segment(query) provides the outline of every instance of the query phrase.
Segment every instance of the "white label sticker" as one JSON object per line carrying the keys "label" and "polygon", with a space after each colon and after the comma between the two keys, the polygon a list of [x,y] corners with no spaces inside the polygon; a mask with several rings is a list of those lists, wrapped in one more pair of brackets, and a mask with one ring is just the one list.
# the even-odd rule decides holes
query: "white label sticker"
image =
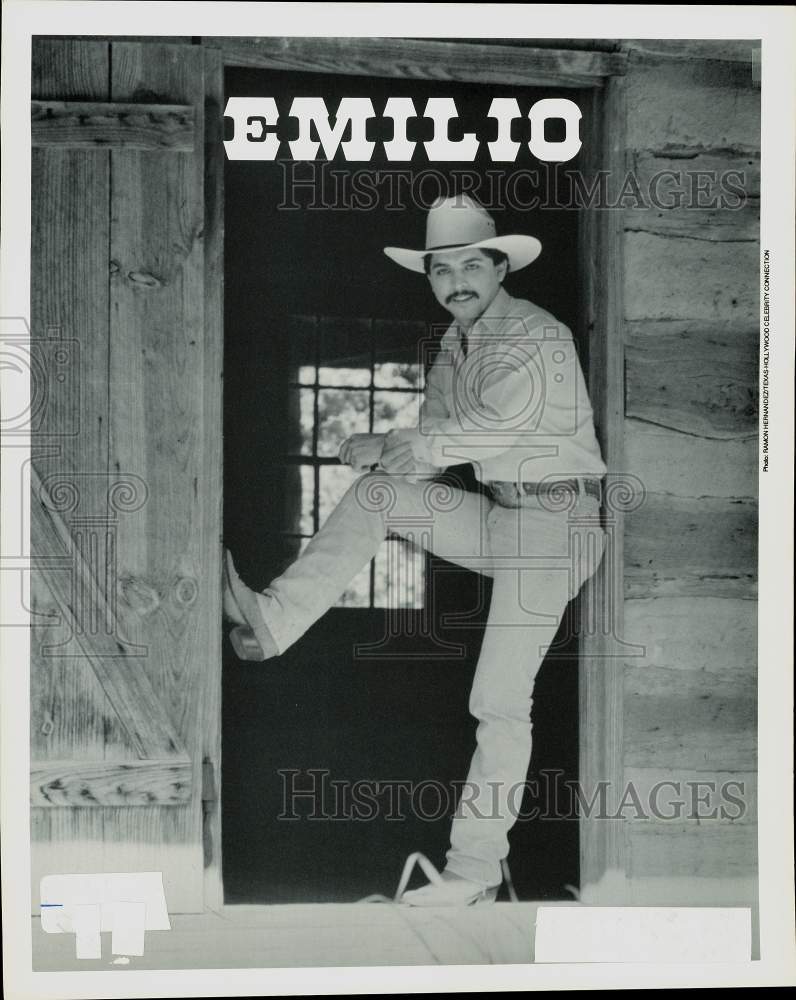
{"label": "white label sticker", "polygon": [[747,908],[558,906],[540,907],[537,912],[534,956],[537,963],[603,962],[608,963],[701,963],[751,961],[751,910]]}

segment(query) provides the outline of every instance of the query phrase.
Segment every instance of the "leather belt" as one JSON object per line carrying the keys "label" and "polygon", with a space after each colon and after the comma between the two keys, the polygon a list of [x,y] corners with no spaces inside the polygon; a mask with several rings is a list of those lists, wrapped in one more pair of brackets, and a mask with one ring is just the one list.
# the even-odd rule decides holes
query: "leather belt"
{"label": "leather belt", "polygon": [[516,495],[534,496],[547,495],[567,488],[578,495],[584,494],[596,498],[599,502],[602,498],[601,481],[596,479],[581,477],[537,482],[490,481],[486,484],[494,499],[498,499],[494,494],[514,489]]}

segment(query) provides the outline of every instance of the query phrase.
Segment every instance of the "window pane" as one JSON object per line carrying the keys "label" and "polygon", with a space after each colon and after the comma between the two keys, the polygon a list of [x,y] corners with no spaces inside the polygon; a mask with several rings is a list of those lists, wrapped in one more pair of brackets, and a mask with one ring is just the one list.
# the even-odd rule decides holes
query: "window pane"
{"label": "window pane", "polygon": [[328,385],[354,387],[368,387],[371,382],[370,368],[322,367],[318,368],[319,380],[320,385]]}
{"label": "window pane", "polygon": [[318,455],[333,457],[338,455],[340,446],[346,438],[355,433],[367,433],[369,429],[369,393],[365,391],[327,388],[319,391],[318,440]]}
{"label": "window pane", "polygon": [[375,558],[374,597],[374,606],[388,608],[422,608],[424,596],[425,555],[422,550],[418,550],[403,540],[388,539],[382,545]]}
{"label": "window pane", "polygon": [[319,508],[320,524],[322,525],[346,491],[357,475],[349,466],[319,466],[320,480],[320,487]]}
{"label": "window pane", "polygon": [[298,370],[298,381],[304,385],[311,385],[315,383],[315,372],[316,370],[314,365],[301,365]]}
{"label": "window pane", "polygon": [[381,364],[376,364],[374,372],[374,383],[377,387],[394,388],[411,388],[418,389],[422,388],[423,375],[422,366],[418,364],[389,362]]}
{"label": "window pane", "polygon": [[301,512],[299,529],[302,534],[311,535],[315,533],[314,514],[314,466],[302,465],[300,469],[301,475]]}
{"label": "window pane", "polygon": [[420,397],[417,393],[396,391],[392,392],[376,391],[374,395],[374,433],[384,433],[394,428],[400,428],[417,426],[419,413]]}

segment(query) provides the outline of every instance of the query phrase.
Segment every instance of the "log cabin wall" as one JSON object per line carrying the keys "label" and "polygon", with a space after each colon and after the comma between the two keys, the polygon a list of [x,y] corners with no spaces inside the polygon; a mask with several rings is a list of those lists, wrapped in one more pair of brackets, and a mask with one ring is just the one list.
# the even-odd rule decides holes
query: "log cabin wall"
{"label": "log cabin wall", "polygon": [[[752,52],[755,42],[625,42],[628,55],[626,141],[627,168],[635,173],[643,189],[656,171],[739,171],[747,197],[741,208],[627,208],[624,218],[624,322],[625,368],[624,469],[642,479],[647,500],[625,519],[625,641],[645,646],[645,655],[624,660],[624,772],[643,797],[658,780],[681,782],[688,805],[681,820],[628,820],[624,828],[626,871],[636,899],[750,902],[757,869],[756,768],[757,529],[760,91],[753,77]],[[746,812],[736,818],[695,818],[690,801],[694,781],[743,783]],[[724,801],[720,793],[699,809],[705,814]]]}

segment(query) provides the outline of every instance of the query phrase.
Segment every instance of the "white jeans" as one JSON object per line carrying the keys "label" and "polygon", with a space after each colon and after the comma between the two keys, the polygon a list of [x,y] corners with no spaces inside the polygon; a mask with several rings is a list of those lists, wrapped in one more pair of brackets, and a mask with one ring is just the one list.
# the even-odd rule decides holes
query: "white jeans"
{"label": "white jeans", "polygon": [[281,653],[298,639],[338,598],[353,577],[370,561],[387,534],[393,533],[412,540],[445,559],[492,577],[493,585],[489,614],[469,702],[469,710],[477,720],[477,744],[452,828],[447,870],[490,887],[501,882],[500,862],[508,853],[507,835],[517,816],[531,755],[531,711],[534,680],[568,603],[600,565],[606,537],[599,523],[599,502],[591,496],[566,494],[563,506],[546,498],[523,497],[519,507],[504,507],[485,497],[428,481],[419,483],[381,473],[367,473],[355,481],[301,555],[260,597],[264,616]]}

